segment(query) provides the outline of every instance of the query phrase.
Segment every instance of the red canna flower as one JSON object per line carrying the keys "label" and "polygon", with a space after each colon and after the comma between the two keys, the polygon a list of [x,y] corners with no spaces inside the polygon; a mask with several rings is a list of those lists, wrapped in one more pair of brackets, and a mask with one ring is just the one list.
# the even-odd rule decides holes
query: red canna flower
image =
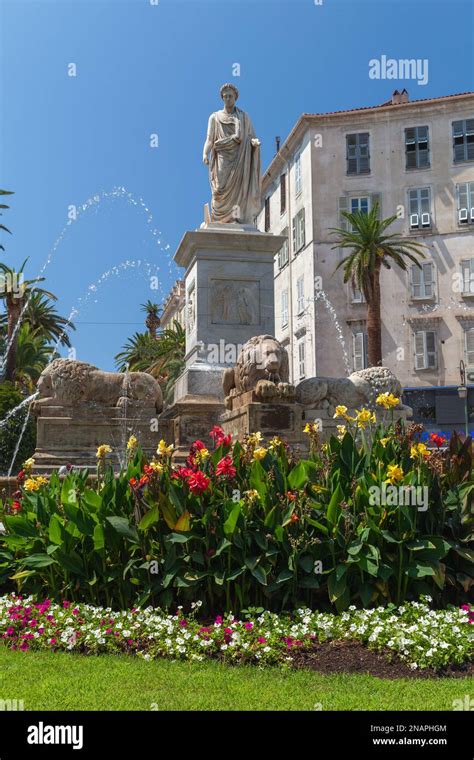
{"label": "red canna flower", "polygon": [[297,493],[296,492],[288,491],[286,495],[289,501],[292,502],[296,501],[297,497]]}
{"label": "red canna flower", "polygon": [[236,469],[233,463],[231,456],[227,455],[220,460],[217,465],[216,470],[216,475],[225,477],[230,478],[234,478],[236,474]]}
{"label": "red canna flower", "polygon": [[11,506],[11,509],[13,513],[17,512],[21,510],[21,502],[19,501],[14,501]]}
{"label": "red canna flower", "polygon": [[192,493],[199,494],[203,492],[209,487],[210,480],[202,471],[198,470],[192,473],[188,478],[187,482]]}
{"label": "red canna flower", "polygon": [[225,435],[224,430],[219,426],[214,426],[209,434],[214,441],[214,445],[217,447],[221,445],[225,446],[230,445],[232,439],[232,435]]}
{"label": "red canna flower", "polygon": [[299,517],[296,513],[293,513],[290,518],[291,522],[298,522],[300,518]]}

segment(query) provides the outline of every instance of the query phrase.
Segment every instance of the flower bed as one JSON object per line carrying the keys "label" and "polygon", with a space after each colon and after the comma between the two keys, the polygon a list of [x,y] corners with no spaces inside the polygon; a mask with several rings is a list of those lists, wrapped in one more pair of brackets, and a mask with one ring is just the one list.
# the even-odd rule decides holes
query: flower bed
{"label": "flower bed", "polygon": [[267,665],[291,663],[297,653],[327,641],[354,640],[364,643],[369,649],[395,654],[414,670],[430,668],[440,669],[469,662],[474,649],[474,608],[467,606],[442,610],[431,610],[426,599],[396,608],[392,606],[367,610],[358,610],[353,606],[339,616],[300,608],[291,615],[279,615],[266,611],[248,611],[245,617],[237,618],[231,613],[216,617],[213,622],[203,624],[198,618],[200,603],[194,604],[188,615],[180,607],[173,616],[153,607],[118,612],[105,608],[65,601],[60,604],[10,595],[0,598],[0,635],[6,646],[25,651],[35,650],[72,651],[88,654],[111,653],[130,653],[148,659],[163,657],[175,659],[194,660],[217,657],[225,662]]}
{"label": "flower bed", "polygon": [[[235,443],[216,426],[210,433],[210,444],[195,440],[184,467],[173,463],[173,447],[161,440],[152,461],[146,461],[136,438],[128,440],[128,462],[117,477],[107,463],[110,446],[98,446],[98,480],[91,488],[85,471],[72,471],[62,480],[56,472],[48,479],[34,475],[34,461],[28,461],[18,476],[19,490],[0,507],[0,519],[6,534],[0,537],[0,591],[39,595],[46,590],[51,599],[65,598],[120,609],[149,604],[167,609],[201,600],[208,616],[218,609],[239,612],[252,606],[279,611],[303,607],[342,611],[352,604],[365,607],[404,603],[428,593],[439,607],[465,602],[474,583],[472,541],[474,491],[472,441],[453,434],[448,446],[435,435],[430,448],[420,440],[422,426],[376,422],[374,412],[362,408],[351,417],[343,405],[335,413],[343,422],[338,435],[323,443],[314,424],[306,425],[310,454],[304,459],[277,436],[266,442],[258,431]],[[388,410],[399,400],[382,393],[377,402]]]}

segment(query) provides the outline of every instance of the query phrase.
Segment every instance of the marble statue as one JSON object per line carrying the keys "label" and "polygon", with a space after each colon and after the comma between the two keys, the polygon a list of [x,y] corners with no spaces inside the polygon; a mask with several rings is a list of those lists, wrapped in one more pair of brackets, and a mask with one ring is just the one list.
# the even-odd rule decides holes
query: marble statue
{"label": "marble statue", "polygon": [[211,114],[209,120],[206,140],[203,152],[203,163],[208,165],[212,195],[211,221],[221,223],[239,222],[243,224],[254,224],[254,220],[260,209],[260,141],[256,138],[253,126],[248,115],[235,105],[239,92],[233,84],[227,83],[222,86],[220,92],[224,104],[224,108]]}

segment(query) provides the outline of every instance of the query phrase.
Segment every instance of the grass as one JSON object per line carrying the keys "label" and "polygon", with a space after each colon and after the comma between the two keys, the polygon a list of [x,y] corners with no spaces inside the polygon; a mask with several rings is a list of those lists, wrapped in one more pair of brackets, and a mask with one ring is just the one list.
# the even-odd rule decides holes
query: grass
{"label": "grass", "polygon": [[146,662],[129,656],[82,656],[77,654],[42,652],[19,652],[0,647],[0,699],[23,699],[25,710],[313,710],[451,710],[453,699],[461,699],[472,691],[472,679],[385,680],[366,675],[324,675],[309,671],[290,671],[274,668],[260,669],[251,666],[231,667],[212,662],[192,663],[163,660]]}

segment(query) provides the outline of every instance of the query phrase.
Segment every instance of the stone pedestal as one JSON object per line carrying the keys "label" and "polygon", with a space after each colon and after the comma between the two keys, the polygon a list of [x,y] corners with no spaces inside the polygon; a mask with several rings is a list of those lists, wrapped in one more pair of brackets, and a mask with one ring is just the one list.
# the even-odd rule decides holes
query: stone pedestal
{"label": "stone pedestal", "polygon": [[97,447],[102,444],[109,444],[113,451],[106,459],[118,468],[126,457],[126,445],[131,434],[136,436],[145,452],[150,457],[155,453],[157,442],[157,415],[154,406],[128,407],[126,417],[123,408],[92,405],[87,407],[42,406],[37,415],[37,441],[34,455],[35,463],[34,473],[49,473],[69,463],[77,467],[95,469],[97,462],[96,456]]}
{"label": "stone pedestal", "polygon": [[176,383],[173,403],[160,417],[160,432],[168,443],[175,443],[177,462],[187,455],[190,444],[197,438],[206,440],[209,432],[224,410],[224,396],[221,384],[223,369],[234,366],[241,347],[250,338],[258,334],[274,334],[274,257],[284,243],[285,237],[260,232],[250,225],[211,223],[198,230],[186,232],[174,257],[177,264],[185,268],[186,320],[186,367]]}
{"label": "stone pedestal", "polygon": [[307,451],[308,439],[303,433],[304,421],[303,417],[304,407],[299,403],[276,398],[270,402],[263,402],[256,398],[255,391],[249,391],[232,397],[231,408],[221,415],[220,423],[226,434],[231,434],[236,439],[242,440],[244,436],[259,431],[267,443],[270,438],[277,436],[294,448],[298,447],[304,451]]}

